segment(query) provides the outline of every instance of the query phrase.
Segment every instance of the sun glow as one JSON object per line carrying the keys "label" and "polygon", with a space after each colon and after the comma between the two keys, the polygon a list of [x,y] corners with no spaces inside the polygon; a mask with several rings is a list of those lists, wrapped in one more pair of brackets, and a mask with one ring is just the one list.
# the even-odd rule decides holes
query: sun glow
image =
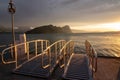
{"label": "sun glow", "polygon": [[118,23],[112,23],[102,24],[101,26],[108,28],[109,30],[116,31],[120,31],[120,22]]}
{"label": "sun glow", "polygon": [[100,24],[86,25],[80,26],[78,25],[74,26],[76,25],[72,25],[75,27],[72,27],[72,29],[77,30],[88,32],[104,32],[108,31],[106,32],[111,31],[120,31],[120,22],[116,22],[112,23],[106,23]]}

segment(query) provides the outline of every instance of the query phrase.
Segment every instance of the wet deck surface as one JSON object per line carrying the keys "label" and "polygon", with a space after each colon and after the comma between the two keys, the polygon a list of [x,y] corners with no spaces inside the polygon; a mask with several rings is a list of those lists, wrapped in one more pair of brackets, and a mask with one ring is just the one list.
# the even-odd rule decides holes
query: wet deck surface
{"label": "wet deck surface", "polygon": [[82,54],[73,54],[71,57],[70,61],[67,67],[66,68],[65,72],[63,76],[65,79],[72,80],[90,80],[91,77],[89,73],[88,59],[86,55]]}

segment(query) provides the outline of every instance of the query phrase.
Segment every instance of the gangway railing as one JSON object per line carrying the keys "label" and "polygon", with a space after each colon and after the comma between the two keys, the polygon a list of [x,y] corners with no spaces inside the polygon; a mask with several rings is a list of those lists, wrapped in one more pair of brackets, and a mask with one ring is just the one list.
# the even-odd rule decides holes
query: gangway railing
{"label": "gangway railing", "polygon": [[89,58],[89,66],[91,67],[92,71],[92,76],[93,74],[93,73],[97,71],[97,54],[95,50],[92,45],[91,45],[89,41],[86,40],[85,43],[86,48],[86,52]]}
{"label": "gangway railing", "polygon": [[66,42],[65,40],[60,40],[58,41],[57,41],[48,47],[47,48],[47,49],[43,51],[42,56],[42,67],[44,68],[48,68],[49,66],[49,73],[51,74],[53,71],[55,67],[59,62],[59,58],[60,54],[59,54],[61,49],[62,49]]}
{"label": "gangway railing", "polygon": [[2,49],[6,47],[8,45],[0,45],[0,56],[2,52]]}
{"label": "gangway railing", "polygon": [[2,50],[4,50],[6,48],[11,46],[13,44],[8,44],[10,45],[0,45],[0,56],[2,52]]}
{"label": "gangway railing", "polygon": [[59,64],[61,68],[64,67],[64,72],[65,70],[65,69],[67,66],[67,64],[71,56],[74,52],[74,41],[71,40],[69,41],[64,45],[60,51],[60,60]]}
{"label": "gangway railing", "polygon": [[15,68],[17,68],[21,66],[23,65],[21,64],[23,64],[27,61],[32,60],[30,59],[34,58],[43,52],[49,45],[50,44],[48,40],[42,40],[38,39],[40,40],[34,40],[18,44],[17,44],[14,46],[9,47],[3,50],[1,55],[2,59],[2,62],[5,64],[15,63]]}

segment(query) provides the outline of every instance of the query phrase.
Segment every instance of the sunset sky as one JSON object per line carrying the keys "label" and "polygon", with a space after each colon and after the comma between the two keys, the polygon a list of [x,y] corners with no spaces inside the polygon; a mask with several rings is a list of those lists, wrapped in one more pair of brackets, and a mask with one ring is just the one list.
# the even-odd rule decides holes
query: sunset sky
{"label": "sunset sky", "polygon": [[[74,29],[86,31],[92,31],[96,32],[98,31],[102,32],[107,31],[120,31],[120,0],[13,0],[15,4],[17,11],[16,9],[15,20],[15,26],[19,28],[18,26],[35,27],[48,24],[52,24],[58,26],[70,25],[72,30],[73,29]],[[0,0],[0,25],[10,27],[10,15],[7,10],[8,6],[9,0]]]}

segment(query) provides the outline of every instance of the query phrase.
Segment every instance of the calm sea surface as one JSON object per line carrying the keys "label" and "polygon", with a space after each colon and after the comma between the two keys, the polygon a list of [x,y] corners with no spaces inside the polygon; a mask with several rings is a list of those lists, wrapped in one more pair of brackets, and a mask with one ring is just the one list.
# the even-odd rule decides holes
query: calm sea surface
{"label": "calm sea surface", "polygon": [[[114,32],[115,33],[111,32],[113,33],[80,33],[64,34],[29,34],[25,35],[27,36],[27,41],[31,40],[40,39],[46,39],[50,41],[51,42],[58,41],[56,40],[64,39],[68,41],[69,40],[73,40],[78,42],[78,40],[80,44],[76,44],[76,45],[81,47],[81,52],[84,53],[85,53],[85,46],[84,44],[85,40],[91,41],[90,42],[96,50],[99,56],[109,56],[116,57],[120,57],[120,33]],[[3,45],[7,45],[11,43],[12,42],[12,38],[11,33],[0,33],[0,46]],[[19,34],[16,34],[16,38],[18,41],[19,37]],[[0,47],[0,52],[3,48]]]}

